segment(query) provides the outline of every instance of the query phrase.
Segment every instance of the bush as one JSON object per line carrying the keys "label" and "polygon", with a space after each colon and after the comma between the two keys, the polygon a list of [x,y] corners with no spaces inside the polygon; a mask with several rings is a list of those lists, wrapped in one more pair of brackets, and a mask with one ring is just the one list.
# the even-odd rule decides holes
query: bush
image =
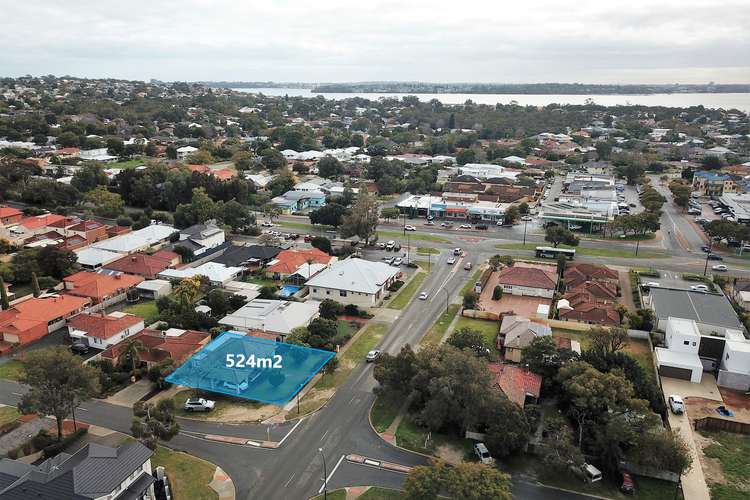
{"label": "bush", "polygon": [[492,300],[499,300],[502,298],[503,292],[503,287],[500,285],[496,285],[493,290]]}
{"label": "bush", "polygon": [[477,293],[473,291],[469,291],[464,295],[463,302],[463,309],[474,309],[477,303],[479,297]]}
{"label": "bush", "polygon": [[48,431],[43,429],[39,431],[37,435],[32,438],[32,444],[35,449],[41,450],[47,447],[56,442],[56,438],[50,435]]}
{"label": "bush", "polygon": [[359,316],[365,311],[360,311],[360,310],[357,305],[353,304],[347,304],[344,308],[344,314],[350,316]]}
{"label": "bush", "polygon": [[61,452],[70,445],[79,439],[88,432],[88,428],[80,428],[73,433],[65,437],[60,441],[52,444],[48,446],[43,449],[43,457],[48,458],[55,456]]}
{"label": "bush", "polygon": [[393,292],[397,291],[404,285],[404,281],[398,280],[392,283],[388,288],[389,291]]}

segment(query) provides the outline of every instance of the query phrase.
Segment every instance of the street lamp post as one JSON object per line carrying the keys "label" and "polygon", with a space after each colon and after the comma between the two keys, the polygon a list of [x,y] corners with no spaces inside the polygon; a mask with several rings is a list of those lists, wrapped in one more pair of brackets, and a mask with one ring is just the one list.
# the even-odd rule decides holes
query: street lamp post
{"label": "street lamp post", "polygon": [[324,483],[324,500],[327,500],[327,469],[325,457],[324,453],[322,448],[319,448],[319,452],[323,460],[324,475],[323,479]]}
{"label": "street lamp post", "polygon": [[523,243],[524,248],[526,243],[527,226],[528,220],[524,220],[524,228]]}
{"label": "street lamp post", "polygon": [[709,237],[709,242],[708,251],[706,254],[706,258],[705,263],[703,276],[705,277],[707,273],[707,270],[709,258],[711,254],[713,238]]}

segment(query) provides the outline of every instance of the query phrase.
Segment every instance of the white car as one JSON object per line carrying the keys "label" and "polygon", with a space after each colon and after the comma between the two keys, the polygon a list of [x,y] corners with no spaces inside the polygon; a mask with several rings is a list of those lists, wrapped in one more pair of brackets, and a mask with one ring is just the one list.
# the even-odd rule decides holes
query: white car
{"label": "white car", "polygon": [[704,292],[708,292],[709,290],[708,286],[706,285],[700,284],[702,285],[693,285],[689,288],[694,291]]}
{"label": "white car", "polygon": [[412,225],[405,225],[404,228],[405,231],[416,231],[416,227]]}
{"label": "white car", "polygon": [[430,220],[429,220],[423,225],[429,226],[433,226],[435,225],[434,221]]}
{"label": "white car", "polygon": [[428,292],[421,292],[419,296],[419,300],[426,300],[428,297]]}
{"label": "white car", "polygon": [[382,351],[378,350],[372,350],[367,353],[366,358],[366,362],[369,363],[376,361],[379,357]]}
{"label": "white car", "polygon": [[712,270],[717,271],[725,272],[728,271],[728,267],[726,265],[720,264],[722,265],[718,265],[712,266]]}
{"label": "white car", "polygon": [[395,267],[399,267],[402,263],[403,261],[401,257],[397,257],[399,258],[395,258],[391,264],[391,265]]}
{"label": "white car", "polygon": [[524,221],[532,221],[533,219],[534,218],[529,215],[528,215],[521,217],[521,220]]}
{"label": "white car", "polygon": [[493,465],[494,461],[485,444],[480,442],[474,445],[474,451],[477,457],[482,464],[487,465]]}
{"label": "white car", "polygon": [[472,229],[472,226],[469,224],[463,224],[459,227],[462,229]]}
{"label": "white car", "polygon": [[274,225],[273,223],[265,221],[266,222],[262,222],[261,225],[263,227],[273,227]]}
{"label": "white car", "polygon": [[455,264],[456,260],[456,258],[455,257],[451,257],[447,260],[447,264],[450,265],[451,265]]}
{"label": "white car", "polygon": [[682,398],[678,395],[669,395],[668,402],[669,406],[672,412],[677,415],[680,415],[684,413],[684,403]]}
{"label": "white car", "polygon": [[644,288],[659,287],[660,287],[660,283],[651,281],[653,282],[649,282],[642,284],[643,289]]}
{"label": "white car", "polygon": [[188,412],[202,411],[207,412],[211,411],[215,405],[214,401],[201,398],[189,398],[184,405],[184,410]]}

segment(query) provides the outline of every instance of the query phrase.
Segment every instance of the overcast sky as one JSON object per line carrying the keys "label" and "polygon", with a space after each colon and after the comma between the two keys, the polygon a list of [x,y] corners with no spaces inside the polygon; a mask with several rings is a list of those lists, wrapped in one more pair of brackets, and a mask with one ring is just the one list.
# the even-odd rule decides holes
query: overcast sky
{"label": "overcast sky", "polygon": [[51,74],[132,79],[337,82],[346,81],[409,80],[444,82],[470,82],[701,83],[750,83],[750,0],[460,0],[262,0],[127,0],[5,0],[0,29],[0,76]]}

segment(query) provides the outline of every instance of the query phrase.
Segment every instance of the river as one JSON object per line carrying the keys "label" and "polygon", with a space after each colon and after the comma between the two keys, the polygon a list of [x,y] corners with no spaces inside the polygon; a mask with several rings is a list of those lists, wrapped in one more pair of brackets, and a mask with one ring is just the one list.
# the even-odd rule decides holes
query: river
{"label": "river", "polygon": [[589,99],[600,105],[610,106],[623,105],[635,105],[677,107],[687,107],[701,105],[708,108],[738,109],[745,112],[750,112],[750,93],[688,93],[633,95],[541,95],[519,94],[457,94],[453,93],[435,94],[375,93],[313,93],[310,89],[292,88],[236,88],[239,92],[258,93],[271,96],[295,96],[312,97],[322,94],[325,98],[338,100],[354,97],[360,97],[372,100],[376,100],[382,97],[402,97],[406,95],[415,95],[422,101],[436,99],[446,104],[461,104],[468,100],[481,104],[508,104],[515,100],[518,104],[540,106],[554,103],[563,104],[583,104]]}

